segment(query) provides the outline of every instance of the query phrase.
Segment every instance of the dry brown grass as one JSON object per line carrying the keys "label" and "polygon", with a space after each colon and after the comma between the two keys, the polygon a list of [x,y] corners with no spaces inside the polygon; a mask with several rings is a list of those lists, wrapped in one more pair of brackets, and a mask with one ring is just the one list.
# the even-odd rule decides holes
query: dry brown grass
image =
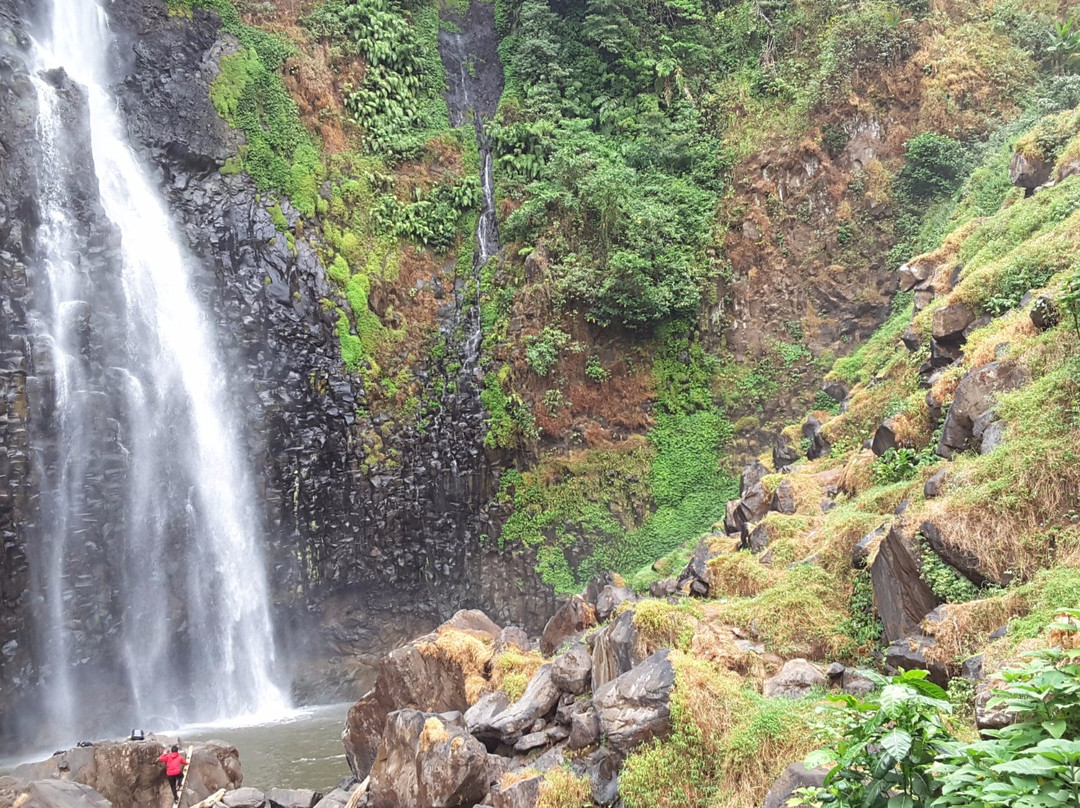
{"label": "dry brown grass", "polygon": [[710,577],[710,597],[728,596],[747,597],[755,596],[769,586],[772,579],[772,572],[761,564],[759,557],[746,550],[719,555],[708,562]]}
{"label": "dry brown grass", "polygon": [[540,667],[544,664],[544,657],[537,652],[522,650],[513,645],[504,650],[491,661],[490,684],[491,689],[503,690],[513,702],[520,697],[529,681]]}
{"label": "dry brown grass", "polygon": [[960,604],[948,604],[944,610],[944,617],[941,621],[924,623],[924,631],[935,639],[935,646],[926,652],[928,660],[954,669],[964,659],[976,652],[988,642],[989,634],[1007,623],[1010,619],[1027,613],[1029,607],[1025,598],[1016,592],[1008,592],[1000,596],[975,600]]}
{"label": "dry brown grass", "polygon": [[593,804],[590,785],[588,779],[578,777],[567,768],[557,767],[546,772],[542,783],[536,808],[590,808]]}
{"label": "dry brown grass", "polygon": [[1016,100],[1034,78],[1034,68],[1031,59],[1004,35],[992,32],[985,24],[968,23],[933,36],[912,61],[923,69],[920,123],[924,131],[935,131],[957,137],[985,134],[993,121],[1010,117],[1019,111]]}
{"label": "dry brown grass", "polygon": [[420,737],[420,743],[421,749],[426,750],[439,743],[449,740],[449,734],[441,720],[434,716],[426,718]]}
{"label": "dry brown grass", "polygon": [[541,773],[533,767],[524,767],[512,771],[504,772],[499,779],[499,785],[501,789],[505,790],[521,782],[534,778]]}
{"label": "dry brown grass", "polygon": [[846,495],[853,497],[873,486],[873,467],[877,457],[867,448],[851,455],[842,472],[838,487]]}
{"label": "dry brown grass", "polygon": [[418,644],[419,653],[429,656],[439,655],[453,662],[460,669],[464,683],[467,701],[472,704],[491,689],[485,672],[493,653],[493,641],[489,636],[446,627],[440,629],[433,642]]}

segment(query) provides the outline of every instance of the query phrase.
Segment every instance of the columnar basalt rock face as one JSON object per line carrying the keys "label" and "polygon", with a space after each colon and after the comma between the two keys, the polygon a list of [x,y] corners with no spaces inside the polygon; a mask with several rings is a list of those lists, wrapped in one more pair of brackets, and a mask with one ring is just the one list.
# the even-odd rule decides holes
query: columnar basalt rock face
{"label": "columnar basalt rock face", "polygon": [[[247,414],[245,444],[256,471],[257,491],[267,531],[265,549],[280,633],[294,640],[279,657],[293,668],[315,657],[374,654],[436,624],[462,606],[480,606],[502,622],[515,622],[537,631],[553,610],[552,593],[535,572],[535,558],[524,548],[501,550],[481,538],[495,533],[504,514],[490,509],[500,459],[484,453],[482,409],[446,413],[448,428],[436,438],[396,426],[385,438],[403,460],[397,469],[360,472],[360,434],[387,424],[357,413],[365,404],[363,384],[342,365],[334,321],[321,304],[334,294],[312,246],[298,238],[295,251],[275,228],[265,198],[247,176],[223,176],[218,169],[243,140],[219,118],[208,98],[220,57],[238,46],[212,13],[196,9],[191,18],[170,17],[163,0],[137,0],[108,9],[119,46],[112,60],[120,79],[114,89],[139,158],[157,168],[162,192],[198,266],[196,290],[216,322],[222,348],[238,378],[236,410]],[[48,435],[34,436],[35,420],[53,378],[47,365],[27,349],[28,312],[33,307],[33,254],[39,216],[35,200],[37,108],[28,63],[31,9],[18,0],[0,11],[0,191],[0,489],[0,737],[10,742],[17,736],[8,705],[25,694],[37,676],[28,634],[30,607],[23,596],[34,567],[28,553],[37,524],[40,462],[48,457]],[[85,610],[76,636],[98,637],[114,619],[108,594],[121,585],[110,565],[107,538],[98,524],[88,536],[98,601]],[[82,221],[86,260],[118,247],[117,235],[104,218],[87,185]],[[65,116],[85,115],[78,88],[71,85]],[[308,675],[304,694],[324,698],[329,686]],[[110,474],[105,458],[98,496],[109,497]],[[87,146],[84,181],[93,183],[93,162]],[[291,226],[299,216],[284,200],[280,206]],[[400,631],[381,631],[390,614]]]}

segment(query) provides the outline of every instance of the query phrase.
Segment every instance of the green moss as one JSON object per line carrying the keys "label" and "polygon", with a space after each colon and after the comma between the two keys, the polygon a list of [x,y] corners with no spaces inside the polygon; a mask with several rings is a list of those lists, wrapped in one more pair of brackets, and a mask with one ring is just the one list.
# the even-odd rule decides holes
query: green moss
{"label": "green moss", "polygon": [[361,362],[364,357],[364,353],[360,338],[351,333],[351,329],[348,317],[344,311],[340,311],[337,323],[337,332],[340,344],[342,359],[346,367],[351,371],[356,371],[360,369]]}
{"label": "green moss", "polygon": [[349,282],[351,275],[349,265],[344,256],[337,254],[327,269],[327,274],[335,283],[344,288]]}

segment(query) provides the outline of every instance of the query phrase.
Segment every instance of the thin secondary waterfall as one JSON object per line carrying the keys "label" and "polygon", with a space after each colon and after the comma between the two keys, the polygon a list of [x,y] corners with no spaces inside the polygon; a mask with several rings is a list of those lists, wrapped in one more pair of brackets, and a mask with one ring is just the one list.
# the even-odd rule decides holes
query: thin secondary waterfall
{"label": "thin secondary waterfall", "polygon": [[[41,165],[38,286],[34,361],[52,369],[51,446],[42,471],[41,546],[36,556],[37,644],[44,707],[56,734],[101,729],[103,711],[112,729],[141,725],[156,718],[182,722],[281,710],[286,700],[273,682],[274,644],[255,493],[214,334],[195,297],[188,259],[178,242],[159,194],[130,146],[109,87],[105,57],[113,45],[105,12],[92,0],[53,0],[50,30],[38,44],[38,87]],[[116,255],[107,271],[90,271],[84,229],[73,212],[75,144],[90,138],[100,207],[119,235],[119,244],[97,244],[96,251]],[[60,69],[86,91],[90,131],[71,131],[61,112]],[[87,705],[84,681],[102,678],[101,666],[88,661],[95,656],[116,656],[105,691],[117,695],[118,703]]]}

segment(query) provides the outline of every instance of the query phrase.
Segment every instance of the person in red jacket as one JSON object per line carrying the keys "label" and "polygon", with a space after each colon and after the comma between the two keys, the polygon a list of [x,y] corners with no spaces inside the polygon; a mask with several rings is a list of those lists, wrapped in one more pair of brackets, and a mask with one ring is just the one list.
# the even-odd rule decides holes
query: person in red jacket
{"label": "person in red jacket", "polygon": [[173,795],[174,802],[176,802],[178,795],[178,786],[182,778],[183,767],[189,763],[179,751],[178,746],[174,745],[170,752],[164,752],[159,757],[159,761],[166,764],[166,773]]}

